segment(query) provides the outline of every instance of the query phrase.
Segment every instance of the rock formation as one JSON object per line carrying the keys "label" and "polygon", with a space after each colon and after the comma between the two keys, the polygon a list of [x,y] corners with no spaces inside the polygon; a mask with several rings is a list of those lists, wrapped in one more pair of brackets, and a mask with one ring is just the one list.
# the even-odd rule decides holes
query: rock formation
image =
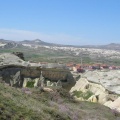
{"label": "rock formation", "polygon": [[[21,87],[26,87],[29,80],[29,84],[28,87],[30,84],[31,88],[33,86],[35,87],[39,85],[37,84],[42,84],[39,82],[43,82],[42,80],[44,79],[45,86],[47,85],[47,81],[49,81],[53,83],[53,84],[57,84],[58,81],[61,81],[61,83],[60,83],[62,87],[69,90],[73,85],[74,87],[75,81],[72,75],[69,70],[61,68],[62,67],[54,68],[43,68],[38,65],[39,66],[31,66],[30,63],[24,61],[20,59],[20,58],[13,54],[5,53],[6,54],[1,54],[0,57],[0,76],[1,79],[12,86]],[[33,84],[35,85],[32,85]]]}
{"label": "rock formation", "polygon": [[12,53],[20,58],[20,59],[25,60],[24,57],[23,53],[21,52],[14,52]]}
{"label": "rock formation", "polygon": [[[109,71],[105,72],[101,71],[92,71],[94,72],[89,71],[84,74],[82,74],[80,79],[77,81],[76,82],[75,86],[71,88],[70,93],[73,94],[75,90],[76,91],[79,93],[85,94],[89,91],[93,93],[93,95],[89,96],[89,99],[88,97],[87,101],[93,102],[97,102],[104,105],[110,107],[108,108],[114,109],[120,112],[120,104],[119,106],[120,99],[119,95],[116,93],[119,93],[118,89],[117,89],[119,86],[116,81],[118,81],[119,84],[119,76],[117,76],[119,72],[119,70],[115,70],[117,71]],[[78,100],[82,100],[83,102],[83,99],[86,100],[86,99],[82,98],[81,97],[79,94],[80,97],[75,96],[75,98]],[[115,88],[114,87],[113,84],[113,82],[115,86],[118,86],[114,89],[111,89],[110,87],[110,83],[111,83],[111,87]],[[102,85],[102,83],[104,79],[105,83],[103,83]],[[99,79],[101,79],[100,83],[99,80]],[[110,82],[106,83],[108,81]],[[105,86],[104,84],[105,84],[107,85]],[[114,83],[113,81],[114,79]],[[109,88],[108,86],[109,84]],[[110,79],[111,78],[113,79]],[[106,78],[106,81],[105,80]]]}
{"label": "rock formation", "polygon": [[116,110],[116,111],[120,112],[120,97],[119,97],[114,101],[107,101],[104,105],[111,108],[112,109]]}

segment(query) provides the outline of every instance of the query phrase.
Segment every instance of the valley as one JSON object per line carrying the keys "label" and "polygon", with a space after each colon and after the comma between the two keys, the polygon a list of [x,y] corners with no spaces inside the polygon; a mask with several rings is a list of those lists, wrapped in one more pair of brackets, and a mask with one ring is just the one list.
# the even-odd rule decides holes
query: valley
{"label": "valley", "polygon": [[76,63],[80,63],[82,58],[83,63],[89,63],[87,64],[96,63],[103,63],[111,65],[115,65],[119,66],[120,64],[120,50],[118,49],[120,45],[118,44],[112,44],[112,49],[111,47],[111,43],[110,45],[98,46],[76,46],[60,45],[51,43],[47,43],[42,41],[38,39],[31,41],[28,40],[17,42],[6,40],[0,40],[0,45],[1,43],[0,49],[0,53],[5,52],[12,52],[16,51],[17,52],[21,52],[25,54],[25,59],[30,61],[39,62],[51,62],[68,63],[72,62]]}

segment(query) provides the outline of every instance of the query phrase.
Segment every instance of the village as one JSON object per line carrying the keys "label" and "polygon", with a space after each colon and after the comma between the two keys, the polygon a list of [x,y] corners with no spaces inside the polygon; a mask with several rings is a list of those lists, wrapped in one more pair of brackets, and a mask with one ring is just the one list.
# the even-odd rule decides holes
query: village
{"label": "village", "polygon": [[112,65],[112,66],[106,64],[98,63],[89,65],[91,64],[77,64],[73,63],[69,63],[65,65],[69,68],[69,70],[76,72],[82,73],[86,71],[99,70],[105,70],[103,69],[112,70],[116,70],[120,69],[120,66],[116,66]]}
{"label": "village", "polygon": [[120,68],[120,66],[111,65],[100,63],[95,63],[91,64],[83,63],[85,64],[81,63],[73,63],[75,62],[68,63],[64,64],[66,63],[55,63],[41,62],[28,61],[29,62],[26,62],[32,66],[40,66],[44,68],[44,67],[51,68],[55,68],[60,67],[58,68],[70,69],[68,70],[78,73],[76,72],[80,73],[84,73],[86,71],[103,70],[119,70]]}

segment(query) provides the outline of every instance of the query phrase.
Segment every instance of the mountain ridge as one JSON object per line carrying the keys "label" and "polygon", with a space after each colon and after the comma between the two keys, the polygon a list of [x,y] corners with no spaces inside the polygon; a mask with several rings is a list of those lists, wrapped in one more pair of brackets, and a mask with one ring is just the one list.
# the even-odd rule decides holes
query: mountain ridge
{"label": "mountain ridge", "polygon": [[10,40],[0,39],[0,43],[3,44],[9,44],[7,43],[11,44],[10,43],[14,44],[12,43],[20,45],[25,44],[36,45],[51,46],[66,47],[77,47],[88,48],[92,48],[107,49],[120,50],[120,43],[111,43],[104,45],[66,45],[53,43],[45,42],[39,39],[30,40],[16,41]]}

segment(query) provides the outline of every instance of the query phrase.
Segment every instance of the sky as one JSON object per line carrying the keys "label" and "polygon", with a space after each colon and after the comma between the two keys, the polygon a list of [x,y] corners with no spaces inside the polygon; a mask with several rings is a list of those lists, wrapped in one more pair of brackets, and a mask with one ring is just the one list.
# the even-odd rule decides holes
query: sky
{"label": "sky", "polygon": [[0,0],[0,39],[15,40],[15,41],[39,39],[46,42],[62,44],[75,45],[100,45],[112,43],[120,43],[120,0]]}

